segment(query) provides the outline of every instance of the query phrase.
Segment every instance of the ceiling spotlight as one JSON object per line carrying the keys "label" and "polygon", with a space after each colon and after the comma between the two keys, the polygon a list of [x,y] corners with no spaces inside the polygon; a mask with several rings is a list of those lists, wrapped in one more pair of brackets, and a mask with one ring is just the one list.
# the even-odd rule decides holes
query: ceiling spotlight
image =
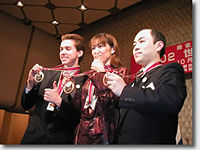
{"label": "ceiling spotlight", "polygon": [[18,1],[16,5],[19,7],[23,7],[25,5],[20,1]]}
{"label": "ceiling spotlight", "polygon": [[87,7],[86,7],[82,4],[79,9],[82,11],[88,10],[87,9]]}
{"label": "ceiling spotlight", "polygon": [[56,25],[60,24],[55,20],[51,22],[51,24]]}

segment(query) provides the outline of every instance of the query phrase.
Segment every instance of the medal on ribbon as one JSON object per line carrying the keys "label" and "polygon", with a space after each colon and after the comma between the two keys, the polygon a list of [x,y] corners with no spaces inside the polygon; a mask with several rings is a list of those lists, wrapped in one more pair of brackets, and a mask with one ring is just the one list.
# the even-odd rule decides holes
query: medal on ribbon
{"label": "medal on ribbon", "polygon": [[[78,67],[70,68],[68,68],[66,64],[60,64],[62,65],[58,65],[52,68],[43,68],[43,70],[52,70],[56,71],[71,70],[79,70],[80,69],[79,65]],[[34,75],[35,82],[39,83],[40,81],[41,83],[44,78],[44,73],[42,71],[38,71],[40,72],[36,73],[35,77]]]}
{"label": "medal on ribbon", "polygon": [[103,77],[103,84],[106,86],[108,86],[107,82],[108,80],[107,75],[106,73]]}
{"label": "medal on ribbon", "polygon": [[41,71],[40,71],[34,76],[35,82],[39,83],[40,82],[44,79],[44,73]]}
{"label": "medal on ribbon", "polygon": [[75,82],[69,81],[64,85],[63,90],[66,94],[67,94],[71,93],[74,89],[75,84],[73,83]]}
{"label": "medal on ribbon", "polygon": [[[108,86],[107,82],[108,80],[108,76],[109,76],[111,75],[106,73],[103,77],[103,84],[106,86]],[[107,70],[107,72],[112,73],[118,74],[119,76],[123,77],[123,75],[116,70],[112,69],[113,70],[109,69],[111,70]]]}

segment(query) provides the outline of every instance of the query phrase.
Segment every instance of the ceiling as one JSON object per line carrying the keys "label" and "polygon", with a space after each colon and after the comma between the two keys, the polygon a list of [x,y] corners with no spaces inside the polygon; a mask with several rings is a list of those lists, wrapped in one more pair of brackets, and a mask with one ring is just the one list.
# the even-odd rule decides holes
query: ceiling
{"label": "ceiling", "polygon": [[[4,0],[0,0],[0,10],[4,12],[17,18],[22,21],[26,24],[29,25],[29,24],[34,26],[57,37],[60,37],[60,35],[74,31],[85,26],[105,17],[118,12],[143,0],[19,0]],[[86,9],[82,6],[83,4]],[[84,9],[81,9],[81,5],[82,7]]]}

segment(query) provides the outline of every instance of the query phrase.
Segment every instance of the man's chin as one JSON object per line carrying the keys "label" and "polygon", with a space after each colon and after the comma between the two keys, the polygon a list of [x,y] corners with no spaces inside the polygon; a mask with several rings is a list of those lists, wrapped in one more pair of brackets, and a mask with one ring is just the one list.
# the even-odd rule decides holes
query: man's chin
{"label": "man's chin", "polygon": [[135,59],[135,61],[137,64],[141,64],[143,62],[141,60],[137,59]]}
{"label": "man's chin", "polygon": [[67,61],[63,61],[62,64],[66,64],[67,66],[68,62]]}

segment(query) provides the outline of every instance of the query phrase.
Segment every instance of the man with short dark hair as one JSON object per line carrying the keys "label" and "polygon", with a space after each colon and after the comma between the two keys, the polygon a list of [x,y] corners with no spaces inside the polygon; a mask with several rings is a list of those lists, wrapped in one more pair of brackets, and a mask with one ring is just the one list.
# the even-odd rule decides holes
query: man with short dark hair
{"label": "man with short dark hair", "polygon": [[112,73],[107,75],[108,81],[107,80],[108,87],[112,90],[114,94],[120,98],[118,105],[120,109],[120,118],[118,132],[118,144],[176,144],[175,139],[177,131],[178,119],[178,115],[182,107],[187,94],[186,91],[184,71],[181,65],[177,63],[171,63],[164,65],[161,62],[161,57],[164,55],[166,42],[165,37],[162,33],[156,30],[150,29],[143,29],[136,35],[133,44],[133,53],[136,63],[142,65],[141,73],[137,75],[136,79],[131,85],[127,85],[121,77],[117,75]]}

